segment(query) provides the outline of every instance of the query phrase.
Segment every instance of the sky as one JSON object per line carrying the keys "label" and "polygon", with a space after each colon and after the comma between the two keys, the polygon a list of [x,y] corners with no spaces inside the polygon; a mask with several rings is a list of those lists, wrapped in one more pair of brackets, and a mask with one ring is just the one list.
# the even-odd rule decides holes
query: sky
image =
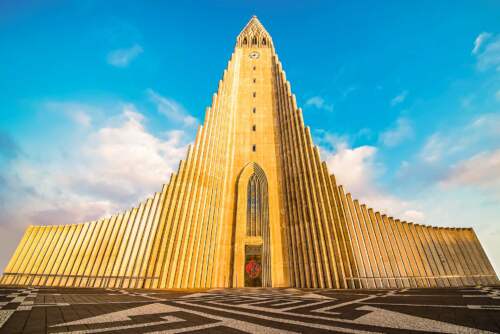
{"label": "sky", "polygon": [[70,1],[0,0],[0,265],[3,269],[28,225],[77,223],[92,220],[127,209],[160,189],[185,156],[188,143],[192,142],[234,47],[236,36],[254,13],[270,33],[312,135],[330,169],[349,192],[373,208],[415,223],[442,226],[473,227],[497,271],[500,272],[500,89],[500,1],[492,1],[212,1]]}

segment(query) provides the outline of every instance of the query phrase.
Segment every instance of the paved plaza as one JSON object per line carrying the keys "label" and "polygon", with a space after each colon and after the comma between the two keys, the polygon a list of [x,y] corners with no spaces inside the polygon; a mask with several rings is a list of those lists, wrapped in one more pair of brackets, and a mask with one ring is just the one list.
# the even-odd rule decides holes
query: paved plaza
{"label": "paved plaza", "polygon": [[500,333],[500,287],[487,287],[436,289],[364,290],[288,289],[218,289],[190,291],[118,290],[110,289],[32,288],[0,288],[0,333],[243,333],[430,333]]}

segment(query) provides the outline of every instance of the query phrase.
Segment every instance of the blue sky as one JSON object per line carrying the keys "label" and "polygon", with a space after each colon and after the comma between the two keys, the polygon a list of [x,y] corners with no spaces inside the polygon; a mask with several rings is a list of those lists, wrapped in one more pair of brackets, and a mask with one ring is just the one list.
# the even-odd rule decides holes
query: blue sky
{"label": "blue sky", "polygon": [[474,227],[496,269],[500,271],[500,150],[500,1],[378,1],[194,1],[190,2],[140,1],[32,1],[0,1],[0,264],[3,268],[27,224],[74,223],[97,218],[126,208],[158,190],[176,168],[202,119],[234,46],[236,36],[252,15],[256,14],[271,34],[306,120],[331,170],[354,196],[390,214],[423,224]]}

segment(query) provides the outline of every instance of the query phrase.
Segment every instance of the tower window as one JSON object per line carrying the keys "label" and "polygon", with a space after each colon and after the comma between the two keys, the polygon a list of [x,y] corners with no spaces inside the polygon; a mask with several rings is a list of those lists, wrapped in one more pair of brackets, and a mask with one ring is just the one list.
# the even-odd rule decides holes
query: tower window
{"label": "tower window", "polygon": [[247,39],[246,36],[243,40],[243,45],[247,45]]}
{"label": "tower window", "polygon": [[266,39],[264,38],[263,37],[262,44],[263,45],[265,46],[266,44]]}
{"label": "tower window", "polygon": [[253,112],[255,115],[256,111],[256,107],[253,107]]}
{"label": "tower window", "polygon": [[253,81],[253,83],[256,83],[256,78],[254,78]]}
{"label": "tower window", "polygon": [[253,96],[255,99],[256,95],[256,92],[253,92]]}
{"label": "tower window", "polygon": [[255,143],[252,147],[252,151],[255,152],[256,152],[256,147]]}
{"label": "tower window", "polygon": [[253,70],[256,70],[256,66],[253,66]]}
{"label": "tower window", "polygon": [[256,129],[256,125],[253,125],[252,127],[252,131],[254,131],[255,133]]}
{"label": "tower window", "polygon": [[257,45],[257,38],[254,36],[252,39],[252,45]]}
{"label": "tower window", "polygon": [[267,214],[268,210],[267,206],[268,202],[267,185],[265,178],[261,173],[257,174],[255,173],[250,177],[247,189],[247,225],[246,223],[247,236],[265,236],[266,234],[263,229],[267,230],[268,224],[268,216]]}

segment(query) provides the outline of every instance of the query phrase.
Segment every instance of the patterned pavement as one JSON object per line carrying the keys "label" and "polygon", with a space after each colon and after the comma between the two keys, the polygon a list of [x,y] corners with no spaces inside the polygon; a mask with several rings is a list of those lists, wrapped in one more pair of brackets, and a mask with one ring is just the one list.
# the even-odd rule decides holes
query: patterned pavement
{"label": "patterned pavement", "polygon": [[115,290],[111,289],[30,288],[0,288],[0,333],[217,333],[471,333],[500,333],[500,286],[492,287],[433,289],[368,290],[286,289],[219,289],[192,291]]}

